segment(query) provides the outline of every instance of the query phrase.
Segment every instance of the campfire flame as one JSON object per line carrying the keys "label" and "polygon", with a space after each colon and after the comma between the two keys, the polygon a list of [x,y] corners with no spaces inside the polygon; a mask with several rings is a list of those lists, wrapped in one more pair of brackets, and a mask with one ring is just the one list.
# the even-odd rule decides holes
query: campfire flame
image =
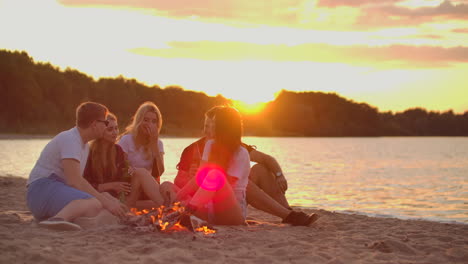
{"label": "campfire flame", "polygon": [[[145,209],[144,209],[140,211],[137,210],[137,208],[130,208],[130,210],[133,214],[138,215],[143,215],[148,213],[149,211]],[[153,207],[152,209],[154,209]]]}
{"label": "campfire flame", "polygon": [[196,228],[195,231],[200,232],[202,232],[207,235],[210,234],[215,234],[216,232],[216,230],[211,229],[206,226],[201,226],[203,227]]}
{"label": "campfire flame", "polygon": [[205,235],[212,235],[216,233],[215,229],[208,226],[206,222],[196,217],[185,212],[185,207],[181,206],[180,203],[175,203],[172,207],[168,208],[161,206],[158,208],[153,208],[149,210],[144,209],[139,211],[135,208],[131,208],[131,212],[133,213],[133,217],[129,216],[125,222],[130,225],[136,226],[140,228],[153,227],[152,230],[158,230],[164,232],[192,231],[201,233]]}

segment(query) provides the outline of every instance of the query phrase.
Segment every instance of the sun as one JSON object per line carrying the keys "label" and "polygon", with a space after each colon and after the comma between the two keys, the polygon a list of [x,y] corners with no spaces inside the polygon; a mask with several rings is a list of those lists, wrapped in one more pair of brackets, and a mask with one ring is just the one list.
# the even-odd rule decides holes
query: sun
{"label": "sun", "polygon": [[242,114],[253,115],[251,114],[256,114],[260,112],[265,108],[266,104],[267,103],[261,102],[252,103],[248,103],[241,101],[237,100],[233,100],[232,102],[234,107],[239,110]]}

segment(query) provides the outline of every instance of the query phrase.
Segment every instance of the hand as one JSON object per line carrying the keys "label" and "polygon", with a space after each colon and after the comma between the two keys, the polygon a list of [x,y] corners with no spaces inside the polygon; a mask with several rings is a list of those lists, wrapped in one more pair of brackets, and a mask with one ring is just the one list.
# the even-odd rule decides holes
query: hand
{"label": "hand", "polygon": [[123,204],[118,200],[113,197],[106,197],[103,207],[113,214],[114,215],[121,217],[125,216],[126,214],[129,210],[127,206]]}
{"label": "hand", "polygon": [[128,170],[128,174],[131,176],[133,176],[134,172],[135,174],[136,169],[134,167],[130,166],[129,166]]}
{"label": "hand", "polygon": [[145,131],[148,135],[151,141],[157,142],[159,137],[159,130],[158,132],[157,126],[153,125],[145,125],[144,127]]}
{"label": "hand", "polygon": [[131,192],[131,184],[126,182],[109,182],[111,183],[107,183],[109,187],[108,186],[108,190],[113,190],[117,192],[117,193],[121,192],[125,192],[127,194]]}
{"label": "hand", "polygon": [[287,191],[288,187],[287,181],[284,175],[284,174],[278,177],[276,177],[276,180],[279,188],[284,194]]}

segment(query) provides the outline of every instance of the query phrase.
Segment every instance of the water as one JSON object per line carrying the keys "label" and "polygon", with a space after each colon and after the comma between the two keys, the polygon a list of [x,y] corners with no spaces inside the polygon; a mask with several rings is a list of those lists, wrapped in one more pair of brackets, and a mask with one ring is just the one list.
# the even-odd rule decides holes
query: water
{"label": "water", "polygon": [[[287,197],[292,205],[310,208],[319,208],[334,211],[361,213],[374,216],[395,217],[406,219],[425,219],[443,222],[457,222],[468,223],[468,138],[440,137],[326,138],[267,138],[245,137],[244,142],[257,146],[259,150],[274,156],[282,166],[289,185]],[[27,178],[29,173],[42,149],[49,139],[20,139],[12,140],[0,139],[0,175],[13,175]],[[172,181],[177,172],[175,168],[183,148],[195,140],[191,138],[164,138],[166,171],[161,179]]]}

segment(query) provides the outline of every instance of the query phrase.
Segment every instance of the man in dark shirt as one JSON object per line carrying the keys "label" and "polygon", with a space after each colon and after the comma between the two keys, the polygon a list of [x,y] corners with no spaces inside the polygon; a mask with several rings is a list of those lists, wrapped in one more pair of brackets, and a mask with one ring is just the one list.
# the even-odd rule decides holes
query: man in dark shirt
{"label": "man in dark shirt", "polygon": [[[295,211],[290,207],[285,195],[287,188],[287,182],[279,164],[273,157],[257,150],[253,146],[242,144],[248,150],[251,161],[258,163],[251,168],[249,178],[249,182],[246,191],[247,202],[252,206],[258,209],[279,217],[283,219],[283,223],[288,223],[294,225],[309,225],[318,219],[317,214],[308,215],[302,212]],[[186,184],[194,177],[198,169],[207,139],[213,138],[213,131],[214,119],[218,107],[214,107],[206,113],[205,117],[204,132],[205,136],[185,148],[181,156],[179,164],[177,165],[178,173],[173,183],[179,188],[182,188]]]}

